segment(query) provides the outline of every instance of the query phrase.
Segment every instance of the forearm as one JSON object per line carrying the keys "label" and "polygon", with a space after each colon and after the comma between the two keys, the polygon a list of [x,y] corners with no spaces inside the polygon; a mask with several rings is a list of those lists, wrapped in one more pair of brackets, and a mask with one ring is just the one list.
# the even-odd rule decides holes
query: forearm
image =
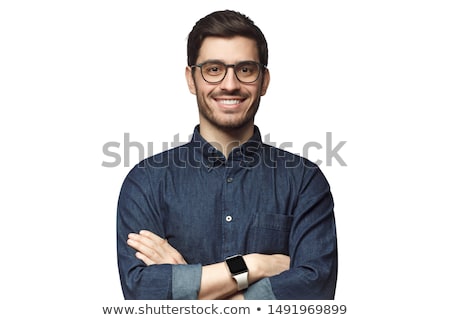
{"label": "forearm", "polygon": [[[222,262],[205,266],[202,267],[202,274],[198,299],[243,299],[244,295],[240,292],[238,292],[237,284],[230,272],[225,262]],[[282,271],[287,269],[289,264],[289,257],[281,255],[248,254],[243,256],[243,257],[248,269],[248,280],[249,286],[262,279],[279,273]]]}
{"label": "forearm", "polygon": [[[232,276],[225,262],[221,262],[215,264],[204,266],[202,268],[202,273],[199,296],[197,297],[200,299],[224,299],[231,296],[235,296],[238,291],[237,284],[235,280]],[[258,269],[251,254],[243,257],[249,270],[248,279],[250,284],[259,279]]]}
{"label": "forearm", "polygon": [[196,271],[197,265],[173,265],[165,264],[161,265],[143,266],[135,268],[130,272],[125,271],[120,273],[123,275],[122,281],[125,299],[206,299],[210,300],[217,299],[225,299],[237,293],[237,283],[231,275],[227,267],[225,262],[218,263],[201,267],[198,273]]}
{"label": "forearm", "polygon": [[237,292],[237,285],[235,281],[231,276],[229,272],[225,262],[222,262],[214,264],[205,266],[202,267],[202,273],[200,285],[200,289],[198,299],[223,299]]}

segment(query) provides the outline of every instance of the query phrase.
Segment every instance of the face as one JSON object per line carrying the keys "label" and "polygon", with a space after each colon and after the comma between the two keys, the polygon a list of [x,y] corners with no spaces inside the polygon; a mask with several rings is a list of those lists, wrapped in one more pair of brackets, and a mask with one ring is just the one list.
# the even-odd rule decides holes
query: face
{"label": "face", "polygon": [[[250,84],[242,83],[236,78],[232,68],[228,69],[226,76],[223,81],[217,84],[211,84],[205,81],[202,76],[199,68],[195,68],[192,74],[191,67],[186,67],[186,76],[190,92],[196,94],[200,117],[200,125],[204,124],[221,130],[240,129],[244,127],[253,125],[254,117],[258,109],[260,101],[260,97],[264,95],[267,89],[269,82],[269,75],[268,70],[263,70],[258,80]],[[243,37],[224,38],[214,37],[207,37],[203,42],[199,52],[197,63],[201,63],[208,60],[219,60],[227,64],[235,64],[242,61],[259,61],[258,49],[254,40]]]}

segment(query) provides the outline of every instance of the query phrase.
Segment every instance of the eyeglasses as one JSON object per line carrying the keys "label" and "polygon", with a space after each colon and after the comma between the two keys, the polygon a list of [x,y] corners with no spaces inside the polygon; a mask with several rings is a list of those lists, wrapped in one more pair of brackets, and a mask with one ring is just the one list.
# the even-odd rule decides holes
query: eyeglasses
{"label": "eyeglasses", "polygon": [[198,64],[190,66],[193,68],[200,68],[203,79],[207,82],[211,84],[217,84],[221,82],[226,76],[229,68],[233,68],[234,73],[239,81],[246,84],[251,83],[257,81],[260,75],[261,71],[265,66],[259,62],[251,61],[243,61],[236,64],[226,64],[221,61],[215,60],[208,60],[208,61]]}

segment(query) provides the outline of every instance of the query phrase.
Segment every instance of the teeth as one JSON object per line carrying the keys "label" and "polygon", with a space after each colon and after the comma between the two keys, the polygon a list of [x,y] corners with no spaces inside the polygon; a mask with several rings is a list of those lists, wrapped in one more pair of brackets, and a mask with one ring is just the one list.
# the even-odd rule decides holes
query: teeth
{"label": "teeth", "polygon": [[235,99],[233,100],[219,100],[220,103],[228,105],[232,105],[240,103],[240,100]]}

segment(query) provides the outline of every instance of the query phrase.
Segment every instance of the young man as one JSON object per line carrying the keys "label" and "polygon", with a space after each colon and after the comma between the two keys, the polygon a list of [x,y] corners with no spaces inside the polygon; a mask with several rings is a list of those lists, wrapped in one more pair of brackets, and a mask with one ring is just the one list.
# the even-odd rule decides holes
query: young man
{"label": "young man", "polygon": [[220,11],[211,14],[198,21],[189,35],[186,77],[190,92],[196,96],[199,110],[199,124],[195,129],[190,143],[146,159],[130,171],[123,184],[118,203],[118,261],[123,292],[126,299],[334,299],[337,274],[337,247],[333,203],[328,183],[317,166],[303,158],[262,143],[258,128],[253,123],[261,98],[269,86],[268,53],[266,40],[259,28],[247,17],[234,11]]}

